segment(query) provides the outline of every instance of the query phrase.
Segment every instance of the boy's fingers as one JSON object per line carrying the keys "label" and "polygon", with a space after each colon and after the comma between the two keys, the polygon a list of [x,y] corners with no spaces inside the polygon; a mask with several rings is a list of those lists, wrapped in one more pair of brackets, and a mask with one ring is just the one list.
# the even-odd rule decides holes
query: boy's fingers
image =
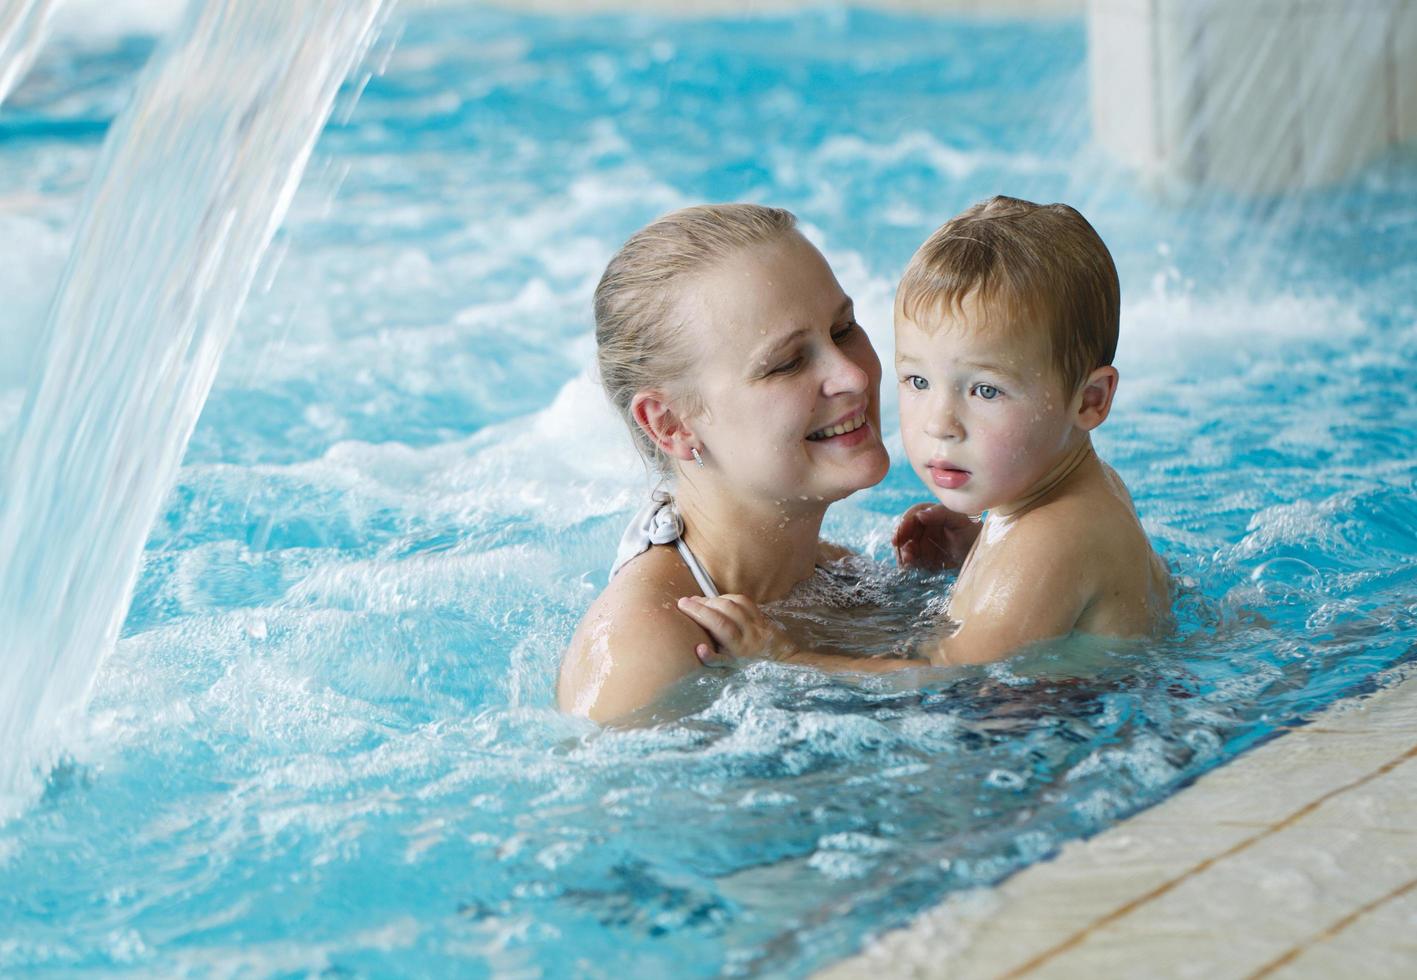
{"label": "boy's fingers", "polygon": [[710,604],[713,601],[695,597],[683,597],[678,602],[678,608],[705,629],[719,641],[726,639],[736,639],[740,631],[735,620]]}
{"label": "boy's fingers", "polygon": [[708,644],[700,644],[695,647],[695,653],[700,662],[706,667],[715,668],[726,667],[732,665],[734,658],[728,655],[715,652]]}
{"label": "boy's fingers", "polygon": [[923,527],[931,526],[952,528],[966,526],[969,522],[968,516],[951,510],[943,505],[930,505],[929,509],[920,513],[917,517]]}
{"label": "boy's fingers", "polygon": [[918,514],[921,510],[932,505],[927,504],[916,504],[909,508],[903,514],[894,531],[892,543],[898,546],[918,534],[920,525]]}
{"label": "boy's fingers", "polygon": [[733,610],[747,618],[751,618],[759,613],[755,603],[744,595],[736,594],[727,594],[719,597],[720,601],[730,606]]}

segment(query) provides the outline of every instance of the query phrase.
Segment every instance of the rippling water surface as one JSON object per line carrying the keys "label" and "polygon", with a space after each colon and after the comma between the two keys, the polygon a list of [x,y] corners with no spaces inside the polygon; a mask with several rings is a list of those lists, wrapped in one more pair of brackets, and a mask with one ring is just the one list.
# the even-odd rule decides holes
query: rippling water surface
{"label": "rippling water surface", "polygon": [[[807,973],[953,890],[988,883],[1134,811],[1329,703],[1384,683],[1417,645],[1417,408],[1412,397],[1417,349],[1417,157],[1401,150],[1336,189],[1263,202],[1150,198],[1087,143],[1083,29],[1079,22],[938,21],[827,10],[787,20],[545,19],[448,8],[408,13],[382,47],[383,74],[349,90],[232,345],[149,548],[124,633],[41,803],[0,829],[0,971],[311,972],[624,976]],[[759,199],[794,208],[827,254],[887,359],[891,288],[911,250],[943,218],[994,192],[1076,203],[1114,248],[1123,277],[1122,389],[1098,446],[1130,484],[1148,529],[1180,581],[1178,634],[1147,649],[1065,646],[1005,665],[941,676],[921,691],[884,680],[859,687],[773,664],[702,676],[672,695],[655,727],[603,732],[551,708],[558,653],[604,578],[622,523],[647,486],[589,375],[589,292],[615,246],[658,212],[707,199]],[[0,441],[11,439],[23,380],[103,133],[152,48],[151,37],[78,36],[54,42],[0,112],[0,286],[11,312],[0,340]],[[947,583],[866,563],[846,570],[847,592],[884,604],[874,615],[819,613],[819,629],[881,650]],[[922,495],[901,456],[888,393],[887,438],[898,464],[882,486],[832,509],[828,534],[883,562],[893,517]]]}

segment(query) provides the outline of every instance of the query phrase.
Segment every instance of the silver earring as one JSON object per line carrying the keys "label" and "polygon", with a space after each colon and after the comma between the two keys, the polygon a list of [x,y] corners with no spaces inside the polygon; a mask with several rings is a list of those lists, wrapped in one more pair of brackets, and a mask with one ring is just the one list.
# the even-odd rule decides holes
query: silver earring
{"label": "silver earring", "polygon": [[696,446],[690,449],[692,457],[700,468],[704,468],[705,465],[699,450]]}

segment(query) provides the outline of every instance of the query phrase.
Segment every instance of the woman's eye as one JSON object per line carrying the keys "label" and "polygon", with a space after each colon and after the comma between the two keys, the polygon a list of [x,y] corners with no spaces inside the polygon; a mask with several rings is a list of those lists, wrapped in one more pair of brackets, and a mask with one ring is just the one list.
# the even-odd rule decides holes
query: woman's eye
{"label": "woman's eye", "polygon": [[980,383],[973,386],[973,392],[979,397],[985,400],[992,400],[996,398],[1001,394],[1000,390],[993,386],[988,384]]}
{"label": "woman's eye", "polygon": [[790,373],[799,367],[803,359],[799,356],[793,358],[774,367],[767,372],[768,376]]}
{"label": "woman's eye", "polygon": [[855,331],[859,329],[859,324],[853,320],[832,332],[832,338],[836,343],[841,343],[850,337]]}
{"label": "woman's eye", "polygon": [[907,384],[915,390],[920,391],[928,390],[929,386],[928,380],[920,376],[914,375],[909,375],[904,379]]}

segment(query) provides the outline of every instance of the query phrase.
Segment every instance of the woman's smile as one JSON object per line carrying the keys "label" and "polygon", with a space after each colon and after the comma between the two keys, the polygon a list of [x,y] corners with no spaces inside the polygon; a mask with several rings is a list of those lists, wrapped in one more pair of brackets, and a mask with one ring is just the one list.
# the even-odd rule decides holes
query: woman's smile
{"label": "woman's smile", "polygon": [[867,413],[864,407],[841,419],[809,434],[806,438],[811,441],[827,441],[839,438],[853,433],[867,425]]}

